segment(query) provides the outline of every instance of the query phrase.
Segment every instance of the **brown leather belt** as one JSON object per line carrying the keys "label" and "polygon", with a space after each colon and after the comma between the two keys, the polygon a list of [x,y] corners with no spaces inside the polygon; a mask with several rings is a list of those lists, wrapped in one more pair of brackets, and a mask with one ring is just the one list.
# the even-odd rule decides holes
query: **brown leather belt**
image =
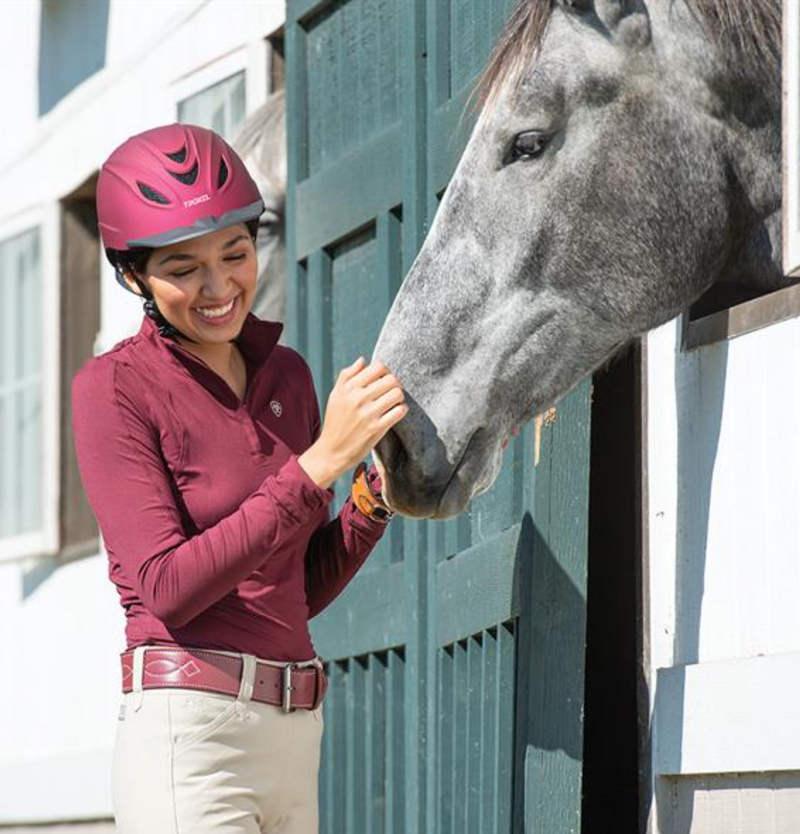
{"label": "brown leather belt", "polygon": [[[174,687],[189,688],[238,696],[244,662],[242,658],[201,649],[175,647],[149,646],[143,656],[142,689]],[[287,713],[297,708],[315,710],[321,703],[327,689],[327,679],[320,659],[318,664],[307,666],[290,663],[278,666],[256,661],[252,700],[279,706]],[[120,653],[122,672],[122,692],[127,693],[133,691],[133,648]]]}

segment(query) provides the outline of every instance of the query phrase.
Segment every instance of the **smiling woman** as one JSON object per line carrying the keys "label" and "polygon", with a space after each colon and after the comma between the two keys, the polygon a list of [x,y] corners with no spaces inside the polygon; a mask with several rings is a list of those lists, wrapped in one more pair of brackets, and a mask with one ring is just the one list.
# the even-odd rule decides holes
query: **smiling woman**
{"label": "smiling woman", "polygon": [[142,253],[122,274],[130,290],[146,298],[146,312],[156,318],[165,321],[176,341],[201,359],[224,378],[240,399],[244,397],[246,385],[246,362],[234,339],[251,307],[256,288],[257,266],[255,243],[257,220],[231,228],[208,233],[193,239]]}
{"label": "smiling woman", "polygon": [[[113,758],[113,806],[119,830],[164,831],[179,827],[191,831],[256,831],[280,825],[285,834],[316,834],[318,821],[317,786],[326,674],[310,638],[308,620],[327,607],[352,579],[383,534],[391,514],[382,502],[381,483],[374,465],[363,475],[363,457],[407,412],[400,384],[379,361],[364,367],[363,356],[339,373],[322,420],[308,364],[295,350],[277,343],[283,324],[259,319],[250,311],[258,276],[255,238],[264,203],[240,158],[216,133],[197,126],[173,124],[135,135],[114,151],[102,167],[97,186],[98,225],[120,285],[145,301],[141,330],[83,365],[72,381],[73,432],[80,475],[109,559],[109,573],[125,610],[127,648],[120,656],[123,692]],[[359,479],[336,517],[330,518],[331,484],[358,463]]]}

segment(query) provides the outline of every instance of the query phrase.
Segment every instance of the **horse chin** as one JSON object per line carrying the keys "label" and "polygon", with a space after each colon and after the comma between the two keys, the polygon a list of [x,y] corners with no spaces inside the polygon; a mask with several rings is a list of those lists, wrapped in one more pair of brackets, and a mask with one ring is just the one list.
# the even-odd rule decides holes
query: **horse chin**
{"label": "horse chin", "polygon": [[470,441],[456,467],[443,487],[421,490],[402,480],[392,476],[391,470],[385,478],[384,464],[377,449],[373,449],[373,459],[379,472],[382,476],[384,501],[394,511],[409,518],[428,518],[434,520],[446,520],[463,512],[473,498],[490,488],[499,473],[502,462],[502,450],[500,444],[488,438],[486,432],[479,430]]}
{"label": "horse chin", "polygon": [[466,510],[472,500],[490,488],[496,479],[502,464],[502,448],[498,442],[488,446],[484,443],[476,454],[463,457],[442,494],[432,519],[443,520],[451,518]]}

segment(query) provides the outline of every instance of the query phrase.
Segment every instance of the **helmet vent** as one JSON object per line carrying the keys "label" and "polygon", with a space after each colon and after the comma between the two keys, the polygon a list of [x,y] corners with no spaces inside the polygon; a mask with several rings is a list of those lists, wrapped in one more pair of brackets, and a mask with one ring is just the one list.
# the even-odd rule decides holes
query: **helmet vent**
{"label": "helmet vent", "polygon": [[221,187],[227,179],[228,175],[228,169],[224,160],[225,159],[221,159],[217,184],[217,187]]}
{"label": "helmet vent", "polygon": [[185,146],[176,152],[166,154],[170,159],[178,163],[182,163],[186,160],[187,150]]}
{"label": "helmet vent", "polygon": [[196,180],[198,171],[198,165],[196,161],[194,165],[188,172],[182,174],[171,171],[169,173],[175,178],[185,184],[190,185],[194,184]]}
{"label": "helmet vent", "polygon": [[150,201],[161,204],[169,204],[170,201],[164,196],[147,185],[137,180],[137,185],[141,193]]}

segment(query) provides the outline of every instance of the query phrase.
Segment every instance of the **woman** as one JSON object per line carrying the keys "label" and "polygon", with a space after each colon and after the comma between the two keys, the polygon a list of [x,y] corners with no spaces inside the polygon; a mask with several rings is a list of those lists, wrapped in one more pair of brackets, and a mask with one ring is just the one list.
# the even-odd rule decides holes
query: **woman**
{"label": "woman", "polygon": [[72,379],[73,427],[79,470],[109,557],[109,578],[115,583],[126,617],[126,650],[121,653],[123,692],[114,750],[112,787],[115,817],[120,834],[183,832],[271,832],[312,834],[318,830],[317,786],[325,677],[306,622],[330,603],[355,574],[385,530],[391,514],[382,502],[378,472],[360,462],[349,499],[335,519],[329,520],[330,485],[358,462],[407,411],[400,384],[380,363],[365,364],[362,356],[340,373],[328,399],[323,425],[308,365],[295,350],[276,344],[283,325],[258,319],[250,311],[258,272],[254,244],[263,202],[238,155],[214,131],[174,123],[130,137],[102,165],[97,188],[98,221],[105,248],[122,286],[144,299],[145,314],[139,332],[85,363]]}

